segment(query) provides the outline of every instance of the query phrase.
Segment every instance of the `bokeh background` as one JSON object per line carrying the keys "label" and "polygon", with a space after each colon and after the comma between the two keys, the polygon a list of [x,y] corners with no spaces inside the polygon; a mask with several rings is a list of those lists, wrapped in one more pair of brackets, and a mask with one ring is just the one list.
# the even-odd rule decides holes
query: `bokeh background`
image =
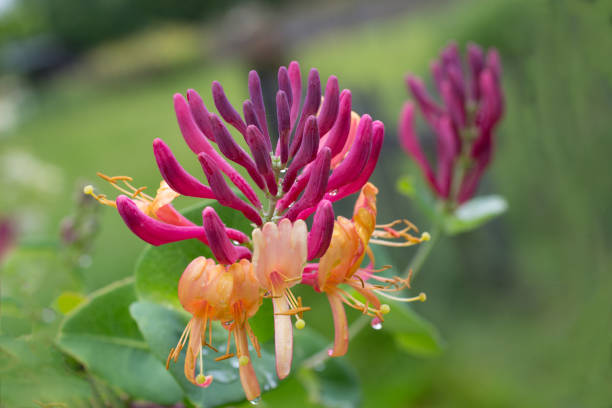
{"label": "bokeh background", "polygon": [[[245,99],[247,71],[256,68],[262,76],[264,89],[274,92],[276,68],[296,58],[304,69],[317,66],[323,78],[335,73],[342,87],[352,89],[355,111],[369,113],[386,124],[387,133],[382,158],[372,180],[380,187],[380,221],[406,217],[427,230],[427,221],[410,200],[397,192],[396,180],[403,175],[421,176],[397,143],[397,117],[407,95],[403,78],[408,72],[428,77],[429,63],[451,39],[464,48],[468,41],[498,48],[503,61],[506,113],[497,134],[495,158],[479,192],[502,194],[510,205],[507,213],[476,231],[440,240],[413,285],[428,294],[428,302],[413,307],[437,327],[446,345],[443,353],[427,358],[401,353],[383,331],[364,330],[351,344],[346,360],[355,367],[363,407],[610,407],[612,403],[612,53],[612,2],[604,0],[311,1],[211,1],[1,0],[0,9],[0,260],[2,270],[0,406],[28,407],[58,401],[71,392],[89,395],[81,380],[68,374],[65,360],[53,346],[54,333],[63,316],[57,297],[69,290],[65,303],[129,275],[144,244],[129,232],[112,209],[91,204],[80,195],[83,184],[94,183],[100,191],[111,191],[94,177],[97,172],[131,175],[139,185],[156,186],[160,179],[150,145],[155,136],[166,139],[186,168],[196,173],[198,164],[181,140],[172,107],[172,94],[194,87],[211,106],[210,83],[219,80],[234,103]],[[269,406],[320,406],[294,377],[264,398]],[[414,249],[388,252],[398,270],[405,268]],[[327,310],[311,323],[322,331],[332,330]],[[16,349],[11,342],[18,338],[28,340]]]}

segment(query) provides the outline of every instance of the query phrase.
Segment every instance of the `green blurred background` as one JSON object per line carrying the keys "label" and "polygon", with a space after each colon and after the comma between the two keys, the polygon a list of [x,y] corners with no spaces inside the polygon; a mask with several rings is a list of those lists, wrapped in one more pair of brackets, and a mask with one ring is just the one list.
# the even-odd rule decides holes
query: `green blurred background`
{"label": "green blurred background", "polygon": [[[262,72],[264,88],[275,90],[275,68],[296,58],[304,69],[317,66],[323,78],[335,73],[342,87],[353,90],[354,111],[369,113],[386,124],[387,133],[382,158],[372,180],[381,189],[379,219],[383,222],[406,216],[426,231],[428,222],[409,200],[396,191],[396,180],[404,174],[421,175],[397,145],[397,117],[407,95],[403,79],[409,71],[428,78],[429,63],[449,41],[456,40],[463,50],[468,41],[498,48],[503,61],[506,114],[498,131],[495,158],[479,192],[503,194],[509,204],[509,212],[476,231],[441,240],[412,286],[428,294],[428,301],[414,308],[438,327],[447,347],[439,357],[419,358],[399,352],[383,331],[364,330],[351,344],[346,360],[357,368],[363,407],[608,407],[612,405],[612,166],[612,2],[600,0],[383,1],[379,2],[209,2],[142,2],[7,0],[0,2],[0,219],[10,220],[16,239],[2,261],[2,338],[27,336],[31,341],[16,372],[4,366],[0,398],[2,406],[37,406],[33,401],[51,401],[56,388],[77,389],[70,377],[53,368],[59,357],[45,347],[62,316],[49,305],[67,288],[76,290],[70,277],[61,278],[53,263],[77,265],[83,283],[78,289],[85,294],[129,275],[144,244],[128,232],[112,208],[86,208],[86,214],[98,220],[99,234],[76,249],[76,259],[60,239],[61,222],[84,206],[78,197],[83,184],[93,182],[99,191],[111,191],[94,177],[96,172],[131,175],[138,185],[156,186],[160,179],[150,145],[159,136],[170,145],[186,168],[197,174],[198,164],[180,137],[172,106],[172,94],[194,87],[211,107],[210,82],[219,80],[235,104],[247,97],[246,74],[253,67]],[[312,404],[300,384],[294,378],[264,398],[270,406]],[[397,270],[405,268],[414,249],[389,251]],[[322,330],[332,329],[326,310],[313,325]],[[7,381],[10,375],[22,376],[21,388]],[[49,252],[66,253],[60,260],[48,261]],[[338,211],[351,211],[348,203]]]}

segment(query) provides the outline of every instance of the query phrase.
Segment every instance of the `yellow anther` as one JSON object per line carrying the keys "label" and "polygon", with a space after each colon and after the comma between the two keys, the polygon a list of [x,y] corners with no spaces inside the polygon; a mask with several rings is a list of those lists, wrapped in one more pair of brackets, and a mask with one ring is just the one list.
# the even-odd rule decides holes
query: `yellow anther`
{"label": "yellow anther", "polygon": [[250,360],[249,357],[245,356],[241,356],[240,358],[239,356],[239,364],[240,366],[244,366],[248,364],[249,364]]}
{"label": "yellow anther", "polygon": [[201,373],[196,376],[196,382],[199,384],[204,384],[206,381],[206,376]]}
{"label": "yellow anther", "polygon": [[427,297],[425,293],[423,292],[421,292],[418,297],[421,302],[425,302],[427,299]]}
{"label": "yellow anther", "polygon": [[387,314],[389,313],[391,309],[389,305],[387,304],[382,304],[380,308],[380,312],[383,314]]}
{"label": "yellow anther", "polygon": [[306,322],[302,319],[297,319],[295,323],[295,328],[299,330],[301,330],[305,328],[306,324]]}
{"label": "yellow anther", "polygon": [[431,239],[431,235],[427,232],[424,232],[421,236],[421,241],[429,241]]}
{"label": "yellow anther", "polygon": [[83,189],[83,193],[87,195],[93,195],[94,189],[92,185],[85,185]]}

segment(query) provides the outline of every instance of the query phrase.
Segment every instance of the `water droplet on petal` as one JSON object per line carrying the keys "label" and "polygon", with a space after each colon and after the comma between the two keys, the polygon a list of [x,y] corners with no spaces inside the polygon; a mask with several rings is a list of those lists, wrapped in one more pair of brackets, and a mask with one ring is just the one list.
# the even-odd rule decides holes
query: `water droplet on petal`
{"label": "water droplet on petal", "polygon": [[259,396],[254,399],[249,401],[252,405],[257,405],[262,401],[261,396]]}
{"label": "water droplet on petal", "polygon": [[371,327],[376,330],[378,330],[382,329],[382,321],[377,317],[376,317],[372,319],[371,323]]}
{"label": "water droplet on petal", "polygon": [[329,193],[330,196],[334,196],[338,194],[338,190],[336,189],[335,189],[330,192]]}

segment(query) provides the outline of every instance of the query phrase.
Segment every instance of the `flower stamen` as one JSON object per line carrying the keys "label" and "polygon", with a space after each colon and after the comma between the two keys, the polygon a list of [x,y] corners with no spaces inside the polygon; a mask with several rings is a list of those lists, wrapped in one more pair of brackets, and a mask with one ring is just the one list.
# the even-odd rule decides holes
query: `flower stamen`
{"label": "flower stamen", "polygon": [[[417,227],[409,221],[405,219],[401,219],[385,224],[376,225],[376,229],[372,232],[372,239],[368,242],[375,244],[393,247],[406,247],[421,243],[430,239],[430,233],[425,232],[419,237],[414,236],[408,232],[411,231],[419,232]],[[404,228],[397,230],[392,228],[398,224],[405,224]],[[386,240],[393,240],[396,239],[403,239],[399,242]]]}

